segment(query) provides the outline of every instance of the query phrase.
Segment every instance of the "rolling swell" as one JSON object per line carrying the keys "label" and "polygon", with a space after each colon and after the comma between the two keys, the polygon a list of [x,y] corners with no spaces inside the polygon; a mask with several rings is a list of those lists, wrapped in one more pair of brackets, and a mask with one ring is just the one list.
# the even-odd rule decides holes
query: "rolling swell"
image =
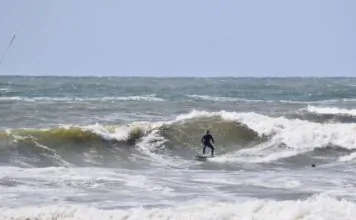
{"label": "rolling swell", "polygon": [[60,166],[83,165],[95,164],[100,165],[110,165],[117,160],[119,161],[126,160],[132,152],[129,147],[134,145],[137,140],[144,135],[143,129],[135,125],[129,127],[125,126],[111,126],[105,127],[98,125],[84,127],[74,126],[37,130],[39,129],[24,129],[7,131],[0,134],[1,152],[0,163],[5,164],[14,164],[22,166]]}
{"label": "rolling swell", "polygon": [[[215,116],[216,117],[201,117],[185,120],[177,120],[168,122],[152,123],[135,123],[124,125],[107,126],[95,125],[83,127],[75,126],[59,127],[47,129],[29,129],[9,130],[0,134],[1,148],[2,153],[0,159],[0,164],[14,164],[22,166],[60,166],[77,165],[84,166],[89,164],[108,165],[123,162],[137,162],[137,157],[148,156],[138,146],[142,142],[146,141],[145,145],[152,143],[153,147],[142,146],[148,149],[148,151],[155,154],[170,153],[191,158],[192,153],[201,150],[200,139],[205,129],[211,127],[214,131],[220,150],[226,152],[238,146],[243,147],[254,141],[258,140],[258,135],[253,131],[244,125],[231,121],[227,121]],[[163,148],[167,149],[164,152],[159,150]],[[163,138],[164,142],[156,141]]]}
{"label": "rolling swell", "polygon": [[5,165],[12,164],[20,166],[33,166],[37,167],[50,166],[85,166],[89,165],[108,166],[140,166],[153,156],[158,155],[180,157],[184,160],[191,160],[192,156],[201,150],[200,139],[205,129],[210,129],[215,137],[217,154],[215,161],[226,163],[232,162],[247,163],[270,163],[276,161],[294,162],[292,161],[304,161],[299,157],[304,157],[308,159],[319,157],[332,158],[343,157],[356,151],[356,144],[353,133],[356,129],[355,124],[329,123],[320,123],[297,119],[291,119],[287,117],[272,117],[256,113],[218,112],[193,111],[189,113],[178,116],[175,120],[163,122],[138,122],[130,124],[105,126],[97,124],[90,126],[72,126],[43,129],[28,129],[10,130],[0,133],[0,164]]}

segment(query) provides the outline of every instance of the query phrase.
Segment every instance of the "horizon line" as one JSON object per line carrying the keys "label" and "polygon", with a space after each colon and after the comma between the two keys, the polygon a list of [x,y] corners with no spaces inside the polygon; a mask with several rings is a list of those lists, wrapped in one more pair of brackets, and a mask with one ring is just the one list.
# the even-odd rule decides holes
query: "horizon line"
{"label": "horizon line", "polygon": [[131,76],[105,75],[74,75],[58,74],[50,75],[28,74],[1,74],[0,72],[0,77],[69,77],[76,78],[95,77],[99,78],[101,77],[105,78],[106,77],[128,78],[356,78],[356,76],[311,76],[313,75],[307,76],[231,76],[227,75],[219,76],[153,76],[135,75]]}

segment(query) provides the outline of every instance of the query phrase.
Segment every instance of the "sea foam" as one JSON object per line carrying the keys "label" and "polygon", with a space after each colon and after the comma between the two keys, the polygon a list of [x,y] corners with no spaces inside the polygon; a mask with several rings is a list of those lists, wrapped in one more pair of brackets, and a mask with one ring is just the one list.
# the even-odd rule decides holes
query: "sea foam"
{"label": "sea foam", "polygon": [[0,219],[35,220],[48,220],[52,219],[61,220],[95,220],[99,219],[106,220],[115,220],[128,219],[132,220],[153,219],[207,219],[211,220],[220,219],[244,219],[267,220],[275,219],[292,220],[336,219],[351,220],[356,219],[356,204],[346,200],[339,200],[326,196],[321,195],[302,200],[279,201],[269,200],[255,200],[229,203],[225,202],[204,202],[192,204],[188,202],[184,205],[179,205],[175,207],[163,208],[136,208],[116,210],[104,210],[91,207],[71,205],[65,206],[50,206],[17,208],[1,208]]}

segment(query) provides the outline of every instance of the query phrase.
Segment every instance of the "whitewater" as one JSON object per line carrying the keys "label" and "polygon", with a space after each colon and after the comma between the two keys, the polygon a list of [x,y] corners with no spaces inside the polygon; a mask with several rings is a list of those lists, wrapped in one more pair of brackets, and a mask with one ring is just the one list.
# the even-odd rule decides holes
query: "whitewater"
{"label": "whitewater", "polygon": [[[60,220],[123,219],[276,219],[296,220],[323,219],[356,219],[355,171],[356,149],[356,85],[356,79],[350,78],[139,78],[99,77],[0,77],[0,184],[1,194],[0,219],[37,220],[56,219]],[[196,161],[194,156],[202,152],[200,140],[206,129],[210,130],[215,140],[215,157],[205,161]]]}

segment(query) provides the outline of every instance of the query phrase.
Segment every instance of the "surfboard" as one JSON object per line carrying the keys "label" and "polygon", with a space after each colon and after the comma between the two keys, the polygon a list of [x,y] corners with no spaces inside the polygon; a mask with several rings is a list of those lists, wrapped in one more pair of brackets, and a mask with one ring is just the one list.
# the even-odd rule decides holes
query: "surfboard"
{"label": "surfboard", "polygon": [[206,161],[209,157],[210,159],[210,156],[198,155],[196,155],[195,158],[200,161]]}

